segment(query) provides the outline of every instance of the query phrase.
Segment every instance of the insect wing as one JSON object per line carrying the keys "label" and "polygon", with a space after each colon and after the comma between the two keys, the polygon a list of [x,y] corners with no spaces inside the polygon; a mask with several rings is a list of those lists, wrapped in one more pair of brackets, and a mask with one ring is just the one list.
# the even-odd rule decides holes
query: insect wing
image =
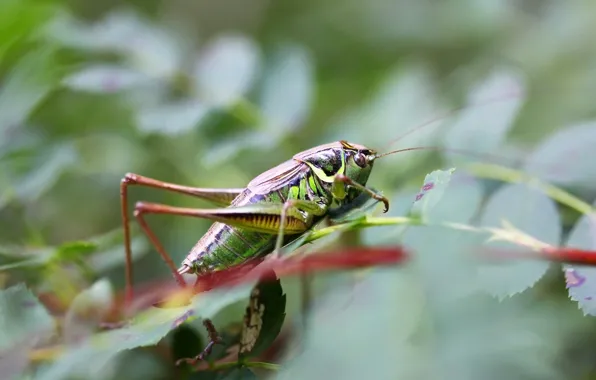
{"label": "insect wing", "polygon": [[285,162],[261,174],[252,180],[247,186],[250,191],[257,194],[266,194],[284,185],[289,181],[294,180],[299,173],[305,169],[305,165],[304,164],[292,159]]}

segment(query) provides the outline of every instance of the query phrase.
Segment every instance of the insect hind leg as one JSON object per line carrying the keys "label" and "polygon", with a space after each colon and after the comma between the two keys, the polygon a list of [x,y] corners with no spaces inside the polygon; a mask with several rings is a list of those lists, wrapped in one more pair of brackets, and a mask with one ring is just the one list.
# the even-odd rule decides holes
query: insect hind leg
{"label": "insect hind leg", "polygon": [[166,251],[161,243],[155,234],[151,229],[145,220],[143,216],[147,211],[144,203],[137,203],[136,207],[135,205],[134,215],[142,229],[158,252],[164,261],[171,271],[175,279],[179,286],[183,288],[186,287],[186,283],[180,272],[174,263],[170,255]]}

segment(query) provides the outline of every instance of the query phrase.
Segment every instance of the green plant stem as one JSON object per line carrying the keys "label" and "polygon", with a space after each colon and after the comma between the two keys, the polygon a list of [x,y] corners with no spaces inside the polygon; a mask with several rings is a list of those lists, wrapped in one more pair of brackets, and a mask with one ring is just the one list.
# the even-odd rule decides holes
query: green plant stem
{"label": "green plant stem", "polygon": [[413,225],[418,225],[422,223],[417,219],[406,217],[365,217],[351,222],[349,222],[324,228],[311,232],[305,240],[304,244],[320,239],[334,232],[345,231],[376,226],[398,225],[402,224]]}

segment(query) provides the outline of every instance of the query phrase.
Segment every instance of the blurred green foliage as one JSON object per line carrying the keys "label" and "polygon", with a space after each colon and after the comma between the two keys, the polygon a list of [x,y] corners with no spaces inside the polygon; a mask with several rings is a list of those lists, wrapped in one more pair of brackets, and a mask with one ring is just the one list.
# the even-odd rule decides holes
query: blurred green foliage
{"label": "blurred green foliage", "polygon": [[[176,0],[166,1],[0,0],[0,267],[0,282],[8,287],[24,280],[37,293],[53,294],[66,303],[103,277],[118,291],[124,282],[122,238],[120,234],[119,181],[127,171],[170,182],[203,187],[243,187],[251,178],[307,148],[343,138],[384,151],[427,144],[452,150],[401,153],[378,160],[369,183],[392,199],[391,216],[405,215],[427,172],[461,166],[482,159],[513,166],[563,187],[590,204],[596,199],[596,125],[591,120],[596,114],[592,96],[596,85],[596,3],[588,0],[567,1],[401,0],[275,2],[263,0]],[[479,281],[457,283],[458,266],[446,261],[425,276],[398,271],[375,271],[351,289],[351,276],[331,275],[315,287],[323,305],[311,317],[313,329],[304,334],[306,351],[279,376],[285,378],[405,378],[421,368],[425,378],[587,378],[596,376],[594,323],[568,301],[561,271],[542,263],[521,264],[506,275],[488,268]],[[487,227],[506,217],[524,231],[556,245],[563,245],[580,213],[551,202],[543,195],[463,175],[455,190],[438,200],[435,218]],[[393,226],[363,230],[359,243],[367,245],[410,243],[420,248],[421,261],[455,252],[466,238],[453,231],[417,230],[404,240],[404,229]],[[207,221],[158,215],[148,221],[178,263],[210,225]],[[134,231],[135,279],[137,284],[170,279],[169,272],[140,231]],[[436,289],[486,287],[499,298],[521,292],[546,274],[534,288],[501,303],[481,297],[446,307]],[[186,207],[206,207],[203,202],[156,190],[131,188],[131,198]],[[282,279],[287,300],[285,329],[295,328],[301,293],[297,279]],[[175,372],[161,361],[149,370],[141,353],[125,377],[175,378]],[[414,329],[416,340],[435,335],[434,356],[406,350],[386,336],[408,343]],[[325,327],[326,301],[343,303],[346,297],[361,300],[338,313],[337,325]],[[217,323],[241,322],[245,301],[219,312]],[[422,317],[422,300],[415,294],[430,289],[435,307]],[[493,343],[510,354],[491,361]],[[516,349],[528,352],[524,363],[515,363]],[[430,120],[436,121],[407,135],[414,127]],[[583,248],[596,248],[586,237]],[[343,235],[345,244],[359,240]]]}

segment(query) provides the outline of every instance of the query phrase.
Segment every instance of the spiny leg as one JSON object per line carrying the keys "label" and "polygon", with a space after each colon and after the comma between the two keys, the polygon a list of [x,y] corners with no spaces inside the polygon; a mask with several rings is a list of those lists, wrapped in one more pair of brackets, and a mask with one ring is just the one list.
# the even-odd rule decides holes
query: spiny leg
{"label": "spiny leg", "polygon": [[242,189],[214,189],[190,187],[161,181],[147,177],[132,173],[127,173],[121,181],[120,189],[121,207],[121,216],[123,225],[125,250],[126,266],[125,276],[126,278],[126,288],[125,292],[126,304],[130,305],[133,297],[132,288],[133,277],[132,266],[132,254],[130,240],[130,232],[128,212],[128,194],[127,190],[128,186],[135,185],[150,187],[192,196],[203,199],[226,206],[229,205],[234,198],[244,190]]}
{"label": "spiny leg", "polygon": [[[342,174],[337,174],[334,179],[334,185],[338,183],[342,183],[348,185],[368,194],[371,197],[376,200],[383,202],[384,206],[384,214],[389,210],[389,200],[385,197],[366,187],[354,181],[350,178]],[[344,192],[344,189],[338,190],[341,188],[334,186],[333,191],[339,191]],[[338,198],[343,200],[343,196],[340,195]]]}
{"label": "spiny leg", "polygon": [[135,208],[134,215],[143,230],[162,258],[171,271],[176,281],[180,287],[184,288],[186,284],[182,276],[178,271],[176,266],[170,256],[165,250],[157,237],[150,228],[146,222],[143,216],[147,211],[142,207],[138,207],[143,204],[137,204]]}

